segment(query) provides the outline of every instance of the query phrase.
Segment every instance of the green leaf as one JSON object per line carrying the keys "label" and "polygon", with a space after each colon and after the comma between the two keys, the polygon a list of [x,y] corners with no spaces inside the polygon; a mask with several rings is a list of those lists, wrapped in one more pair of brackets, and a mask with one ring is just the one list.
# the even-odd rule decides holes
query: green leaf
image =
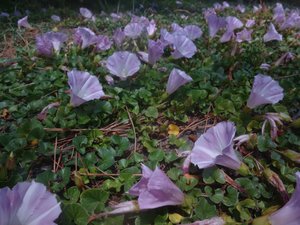
{"label": "green leaf", "polygon": [[77,136],[73,138],[72,142],[75,147],[76,147],[77,151],[81,153],[82,154],[86,153],[85,152],[85,146],[88,142],[88,140],[86,136],[80,135],[82,136]]}
{"label": "green leaf", "polygon": [[217,211],[216,206],[208,202],[204,197],[200,197],[198,202],[194,210],[195,211],[196,219],[202,220],[210,218],[217,215]]}
{"label": "green leaf", "polygon": [[269,136],[263,136],[259,135],[257,138],[257,146],[259,151],[263,152],[274,149],[277,146],[272,140]]}
{"label": "green leaf", "polygon": [[144,112],[147,117],[156,118],[157,118],[159,114],[158,115],[158,111],[156,107],[151,106],[149,107],[144,111],[146,112]]}
{"label": "green leaf", "polygon": [[63,216],[62,220],[64,225],[87,225],[89,216],[87,212],[84,207],[77,203],[72,203],[70,204],[65,204],[63,207]]}
{"label": "green leaf", "polygon": [[233,205],[237,204],[238,200],[239,192],[234,188],[230,186],[228,187],[227,187],[226,191],[227,191],[223,199],[223,201],[222,201],[225,206],[235,206]]}
{"label": "green leaf", "polygon": [[64,197],[67,199],[69,200],[66,202],[71,203],[76,203],[78,200],[80,196],[80,192],[78,188],[75,186],[73,187],[71,187],[66,190],[66,192],[64,192]]}
{"label": "green leaf", "polygon": [[109,197],[109,193],[101,190],[99,189],[88,189],[90,190],[86,190],[81,194],[80,198],[80,202],[83,207],[90,213],[98,213],[103,210],[104,210],[106,201],[107,201]]}
{"label": "green leaf", "polygon": [[165,155],[164,151],[157,149],[159,150],[154,151],[149,154],[149,159],[152,161],[160,162],[161,161],[164,159]]}

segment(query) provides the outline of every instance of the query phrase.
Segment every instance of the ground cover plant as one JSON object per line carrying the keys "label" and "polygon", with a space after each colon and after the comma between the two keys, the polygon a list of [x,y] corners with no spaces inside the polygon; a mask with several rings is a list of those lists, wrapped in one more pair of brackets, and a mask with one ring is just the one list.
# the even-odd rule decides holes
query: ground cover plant
{"label": "ground cover plant", "polygon": [[299,136],[300,116],[300,81],[300,15],[298,9],[280,4],[245,5],[223,2],[210,5],[178,1],[172,5],[172,13],[167,13],[156,6],[149,7],[137,4],[128,12],[115,11],[98,13],[84,7],[72,10],[43,9],[43,13],[28,12],[25,17],[25,10],[10,12],[3,11],[0,15],[1,39],[0,82],[0,225],[17,224],[193,224],[276,224],[298,225],[300,220],[300,140]]}

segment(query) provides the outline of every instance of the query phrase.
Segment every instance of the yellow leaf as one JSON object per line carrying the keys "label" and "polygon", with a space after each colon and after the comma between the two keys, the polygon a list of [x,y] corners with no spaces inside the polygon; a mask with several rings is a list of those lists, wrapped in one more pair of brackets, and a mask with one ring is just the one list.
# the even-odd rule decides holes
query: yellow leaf
{"label": "yellow leaf", "polygon": [[177,224],[180,223],[183,217],[179,214],[177,213],[172,213],[174,214],[169,214],[169,219],[173,224]]}
{"label": "yellow leaf", "polygon": [[174,124],[170,124],[168,127],[168,134],[171,135],[178,135],[180,130],[179,131],[179,127],[178,126]]}

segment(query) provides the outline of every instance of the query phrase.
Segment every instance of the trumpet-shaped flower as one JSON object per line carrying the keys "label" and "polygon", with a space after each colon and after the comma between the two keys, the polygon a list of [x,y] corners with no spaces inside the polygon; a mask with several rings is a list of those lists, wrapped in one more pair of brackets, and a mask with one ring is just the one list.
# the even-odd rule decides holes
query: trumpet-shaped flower
{"label": "trumpet-shaped flower", "polygon": [[93,14],[89,9],[85,8],[80,8],[80,13],[84,18],[92,20],[95,20],[95,17],[94,19]]}
{"label": "trumpet-shaped flower", "polygon": [[166,90],[168,94],[172,94],[174,92],[180,87],[187,83],[192,81],[193,79],[183,71],[174,68],[171,72],[169,76],[167,84],[167,88]]}
{"label": "trumpet-shaped flower", "polygon": [[185,35],[191,40],[194,40],[201,37],[203,33],[200,27],[199,27],[195,25],[188,25],[183,28],[184,30]]}
{"label": "trumpet-shaped flower", "polygon": [[146,166],[142,164],[142,173],[143,175],[140,181],[136,184],[129,190],[129,194],[134,196],[138,196],[138,205],[141,210],[150,209],[171,205],[179,205],[183,203],[184,199],[184,195],[180,189],[169,179],[163,171],[157,168],[153,171]]}
{"label": "trumpet-shaped flower", "polygon": [[21,182],[16,185],[11,189],[7,188],[7,187],[0,189],[0,225],[27,225],[56,224],[54,221],[59,215],[61,212],[60,204],[57,201],[54,195],[48,191],[44,185],[33,181],[31,182]]}
{"label": "trumpet-shaped flower", "polygon": [[270,221],[272,225],[299,225],[300,217],[300,172],[296,172],[296,186],[295,190],[290,199],[283,207],[274,213],[269,216],[269,221]]}
{"label": "trumpet-shaped flower", "polygon": [[111,48],[112,42],[109,38],[108,36],[102,35],[98,35],[96,39],[96,50],[99,51],[105,51]]}
{"label": "trumpet-shaped flower", "polygon": [[250,28],[254,26],[255,24],[255,20],[253,19],[248,19],[246,22],[245,27]]}
{"label": "trumpet-shaped flower", "polygon": [[263,37],[264,42],[267,42],[275,40],[278,41],[282,41],[282,35],[278,33],[274,25],[271,23],[268,28],[268,31],[267,32]]}
{"label": "trumpet-shaped flower", "polygon": [[221,122],[207,130],[207,132],[200,136],[197,141],[196,141],[191,153],[191,163],[198,166],[200,169],[207,168],[213,166],[217,164],[233,169],[237,170],[241,167],[242,163],[237,156],[233,148],[233,139],[235,135],[236,129],[232,122]]}
{"label": "trumpet-shaped flower", "polygon": [[153,65],[154,64],[160,59],[164,52],[164,45],[160,40],[156,41],[150,40],[148,42],[148,60],[149,64]]}
{"label": "trumpet-shaped flower", "polygon": [[197,49],[195,45],[190,39],[183,35],[175,35],[172,41],[174,52],[172,52],[172,54],[173,58],[178,59],[183,57],[188,58],[190,58],[196,53]]}
{"label": "trumpet-shaped flower", "polygon": [[300,28],[300,17],[299,12],[292,12],[285,21],[281,24],[280,29],[281,30],[289,29],[294,28]]}
{"label": "trumpet-shaped flower", "polygon": [[89,28],[81,27],[77,27],[74,34],[74,41],[78,46],[79,44],[81,48],[84,49],[96,43],[97,39],[97,37],[93,31],[92,32]]}
{"label": "trumpet-shaped flower", "polygon": [[47,32],[47,33],[40,35],[36,37],[36,45],[38,53],[45,56],[51,56],[53,53],[53,49],[55,52],[59,52],[62,46],[63,42],[65,42],[67,39],[68,38],[66,34],[65,33],[57,32]]}
{"label": "trumpet-shaped flower", "polygon": [[210,13],[205,16],[207,17],[205,17],[208,24],[209,32],[209,36],[212,38],[217,34],[219,30],[226,27],[226,22],[224,18],[220,17],[219,17],[214,13]]}
{"label": "trumpet-shaped flower", "polygon": [[276,23],[280,23],[284,22],[285,18],[285,11],[282,4],[280,3],[276,3],[276,7],[273,10],[273,19]]}
{"label": "trumpet-shaped flower", "polygon": [[241,28],[243,27],[243,23],[237,18],[232,16],[228,16],[227,18],[226,16],[226,20],[227,24],[226,27],[228,31],[235,31],[233,30]]}
{"label": "trumpet-shaped flower", "polygon": [[243,5],[238,4],[235,8],[235,9],[241,13],[244,13],[246,10],[245,6]]}
{"label": "trumpet-shaped flower", "polygon": [[146,28],[148,35],[149,36],[153,36],[155,33],[157,29],[156,24],[156,22],[152,19],[146,27]]}
{"label": "trumpet-shaped flower", "polygon": [[136,39],[137,38],[142,34],[144,27],[142,24],[138,23],[130,23],[125,26],[124,31],[125,35],[133,39]]}
{"label": "trumpet-shaped flower", "polygon": [[103,91],[102,86],[96,76],[91,75],[87,72],[73,70],[67,73],[68,77],[68,83],[71,89],[71,104],[74,106],[78,106],[88,101],[101,98],[101,97],[105,96],[104,92]]}
{"label": "trumpet-shaped flower", "polygon": [[116,76],[120,77],[120,79],[124,80],[128,77],[133,75],[140,70],[141,63],[137,56],[133,53],[131,53],[127,51],[122,51],[120,52],[116,52],[107,59],[107,63],[106,66],[110,73]]}
{"label": "trumpet-shaped flower", "polygon": [[23,27],[26,28],[31,29],[32,28],[28,21],[28,16],[26,16],[21,19],[19,19],[17,23],[19,28]]}
{"label": "trumpet-shaped flower", "polygon": [[243,41],[251,42],[252,38],[251,36],[253,31],[254,30],[248,30],[244,28],[244,29],[236,34],[236,41],[239,42],[245,42]]}
{"label": "trumpet-shaped flower", "polygon": [[126,37],[124,32],[123,32],[121,28],[117,28],[114,33],[113,36],[113,40],[116,46],[119,47],[121,46],[123,42]]}
{"label": "trumpet-shaped flower", "polygon": [[255,76],[255,77],[253,85],[250,96],[249,97],[247,102],[247,106],[252,109],[258,106],[265,104],[274,104],[278,102],[283,99],[284,94],[283,93],[283,89],[279,84],[278,82],[274,80],[269,76],[259,74]]}

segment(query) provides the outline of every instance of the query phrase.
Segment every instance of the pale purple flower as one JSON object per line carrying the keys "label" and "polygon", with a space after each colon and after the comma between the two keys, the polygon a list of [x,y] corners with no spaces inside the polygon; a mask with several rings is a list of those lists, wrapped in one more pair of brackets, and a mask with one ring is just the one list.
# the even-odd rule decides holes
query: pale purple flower
{"label": "pale purple flower", "polygon": [[140,60],[141,59],[143,62],[148,63],[149,63],[149,56],[147,52],[139,51],[137,54]]}
{"label": "pale purple flower", "polygon": [[165,47],[170,44],[172,44],[174,37],[173,35],[169,33],[166,29],[161,29],[160,32],[160,39],[164,45]]}
{"label": "pale purple flower", "polygon": [[0,15],[0,17],[9,17],[9,14],[5,12],[1,12]]}
{"label": "pale purple flower", "polygon": [[285,11],[282,4],[280,3],[276,3],[276,7],[273,10],[273,20],[277,23],[281,23],[285,21]]}
{"label": "pale purple flower", "polygon": [[258,106],[266,104],[274,104],[278,102],[283,99],[284,94],[283,93],[283,89],[279,84],[278,82],[274,80],[269,76],[259,74],[255,76],[255,77],[253,85],[250,96],[249,97],[247,102],[247,106],[252,109]]}
{"label": "pale purple flower", "polygon": [[124,32],[123,32],[121,28],[117,28],[114,33],[113,36],[114,44],[115,42],[116,46],[120,47],[122,44],[126,37]]}
{"label": "pale purple flower", "polygon": [[227,18],[226,16],[226,20],[227,24],[226,27],[228,31],[233,31],[235,30],[243,27],[243,23],[237,18],[232,16],[228,16]]}
{"label": "pale purple flower", "polygon": [[148,36],[153,36],[155,33],[157,29],[156,24],[156,22],[152,19],[149,23],[149,24],[150,25],[146,26],[146,30],[148,34]]}
{"label": "pale purple flower", "polygon": [[182,191],[168,178],[164,172],[157,167],[154,171],[150,170],[146,165],[142,165],[142,171],[143,175],[140,181],[136,184],[129,190],[129,194],[134,196],[138,196],[138,205],[141,210],[157,208],[164,206],[175,205],[181,205],[184,200],[184,195]]}
{"label": "pale purple flower", "polygon": [[105,51],[111,48],[112,42],[109,38],[108,36],[102,35],[98,35],[96,39],[96,51]]}
{"label": "pale purple flower", "polygon": [[269,216],[269,221],[270,221],[272,225],[299,225],[300,217],[300,172],[296,172],[296,187],[289,201],[280,209]]}
{"label": "pale purple flower", "polygon": [[193,79],[183,71],[174,68],[171,72],[168,79],[167,86],[166,90],[168,94],[172,94],[173,93],[180,87],[186,84],[187,83],[192,81]]}
{"label": "pale purple flower", "polygon": [[300,28],[300,16],[298,12],[292,12],[285,21],[281,24],[280,29],[281,30],[289,29],[294,28]]}
{"label": "pale purple flower", "polygon": [[160,59],[164,52],[164,45],[160,40],[156,41],[150,40],[148,42],[148,60],[149,64],[153,65],[154,64]]}
{"label": "pale purple flower", "polygon": [[226,22],[224,18],[220,17],[219,17],[215,14],[214,13],[210,13],[205,17],[208,24],[209,32],[210,37],[212,38],[217,34],[219,30],[226,27]]}
{"label": "pale purple flower", "polygon": [[55,225],[54,220],[60,215],[61,211],[60,205],[57,201],[54,195],[48,191],[44,185],[33,181],[31,182],[21,182],[16,185],[11,189],[7,187],[0,189],[0,216],[0,225],[35,225],[48,224]]}
{"label": "pale purple flower", "polygon": [[223,9],[223,7],[220,3],[216,2],[218,3],[214,3],[213,6],[216,11],[222,11]]}
{"label": "pale purple flower", "polygon": [[61,20],[61,18],[57,15],[52,15],[51,18],[52,21],[56,22],[60,22]]}
{"label": "pale purple flower", "polygon": [[122,14],[118,13],[119,14],[115,13],[111,13],[110,15],[113,20],[116,21],[120,20],[122,18]]}
{"label": "pale purple flower", "polygon": [[254,26],[255,24],[255,20],[253,19],[248,19],[246,22],[245,26],[248,28],[250,28]]}
{"label": "pale purple flower", "polygon": [[267,42],[275,40],[278,41],[282,41],[282,35],[278,33],[276,29],[275,30],[275,26],[271,23],[268,28],[268,31],[267,32],[263,37],[264,42]]}
{"label": "pale purple flower", "polygon": [[224,43],[229,41],[235,38],[235,36],[234,31],[229,30],[225,32],[220,39],[220,43]]}
{"label": "pale purple flower", "polygon": [[21,28],[22,27],[30,29],[32,28],[30,24],[28,22],[28,16],[26,16],[21,19],[19,19],[17,23],[18,23],[18,27]]}
{"label": "pale purple flower", "polygon": [[233,139],[235,135],[236,129],[232,122],[221,122],[214,126],[210,128],[196,141],[191,153],[191,163],[198,166],[201,169],[211,167],[217,164],[236,170],[239,169],[242,164],[240,160],[237,156],[233,148]]}
{"label": "pale purple flower", "polygon": [[230,5],[227,1],[223,1],[222,5],[224,9],[227,8],[231,7],[230,6]]}
{"label": "pale purple flower", "polygon": [[66,34],[65,33],[57,32],[51,32],[53,31],[40,35],[39,34],[36,38],[36,45],[38,53],[45,56],[51,56],[55,50],[55,52],[59,52],[62,46],[62,45],[67,39],[68,38]]}
{"label": "pale purple flower", "polygon": [[234,8],[241,13],[244,13],[245,11],[246,10],[244,5],[241,5],[239,4]]}
{"label": "pale purple flower", "polygon": [[109,85],[113,85],[114,84],[114,80],[112,76],[107,75],[106,74],[105,79]]}
{"label": "pale purple flower", "polygon": [[124,31],[125,35],[133,39],[135,39],[139,37],[142,33],[144,28],[144,26],[139,23],[130,23],[125,26]]}
{"label": "pale purple flower", "polygon": [[173,34],[180,35],[185,35],[185,33],[184,28],[180,26],[180,25],[176,23],[172,23],[171,25],[171,29],[173,33],[171,34],[175,35]]}
{"label": "pale purple flower", "polygon": [[190,58],[196,53],[197,49],[195,45],[190,39],[183,35],[175,35],[172,41],[174,52],[172,52],[172,54],[173,58],[178,59],[183,57],[188,58]]}
{"label": "pale purple flower", "polygon": [[57,107],[61,104],[58,102],[53,102],[55,103],[51,103],[42,109],[42,110],[37,116],[38,119],[42,121],[46,119],[47,115],[49,109],[56,107]]}
{"label": "pale purple flower", "polygon": [[239,42],[245,42],[243,41],[251,42],[252,38],[251,36],[253,31],[254,30],[247,30],[245,27],[244,29],[236,34],[236,41]]}
{"label": "pale purple flower", "polygon": [[97,77],[90,75],[88,72],[73,70],[67,73],[68,77],[68,83],[71,89],[71,104],[74,106],[78,106],[88,101],[94,100],[95,99],[99,99],[105,95],[103,91],[102,86],[99,81]]}
{"label": "pale purple flower", "polygon": [[92,19],[93,15],[93,14],[89,9],[85,8],[80,8],[79,10],[81,15],[85,18],[88,19]]}
{"label": "pale purple flower", "polygon": [[195,25],[188,25],[184,27],[184,32],[187,37],[191,40],[194,40],[201,37],[203,33],[200,27],[199,27]]}
{"label": "pale purple flower", "polygon": [[141,63],[137,56],[133,53],[131,53],[127,51],[119,51],[121,52],[116,52],[107,59],[107,63],[106,66],[110,73],[114,75],[119,77],[120,79],[124,80],[128,77],[133,75],[140,70]]}
{"label": "pale purple flower", "polygon": [[262,10],[262,6],[260,4],[257,6],[253,6],[253,12],[256,13],[260,12]]}
{"label": "pale purple flower", "polygon": [[225,223],[225,221],[220,217],[211,217],[213,218],[203,220],[201,221],[196,221],[190,224],[183,224],[186,225],[224,225]]}
{"label": "pale purple flower", "polygon": [[262,63],[259,68],[263,70],[267,70],[266,71],[270,69],[271,67],[271,65],[266,63]]}
{"label": "pale purple flower", "polygon": [[241,135],[233,139],[234,142],[236,142],[236,146],[238,147],[244,143],[248,142],[255,134],[251,133],[252,134],[247,134]]}
{"label": "pale purple flower", "polygon": [[96,43],[97,37],[94,32],[89,29],[90,28],[83,27],[79,27],[75,29],[74,37],[74,43],[78,45],[80,45],[81,48],[84,49]]}

